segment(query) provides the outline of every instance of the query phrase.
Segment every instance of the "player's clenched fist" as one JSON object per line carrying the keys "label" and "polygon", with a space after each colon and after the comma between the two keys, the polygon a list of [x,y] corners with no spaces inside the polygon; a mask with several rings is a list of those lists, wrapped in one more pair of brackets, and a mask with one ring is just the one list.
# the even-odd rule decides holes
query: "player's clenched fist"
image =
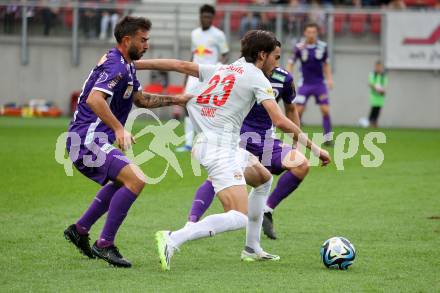
{"label": "player's clenched fist", "polygon": [[127,131],[123,128],[122,129],[115,131],[116,141],[117,144],[119,148],[123,151],[124,151],[128,150],[131,146],[132,142],[134,145],[136,142],[133,136]]}
{"label": "player's clenched fist", "polygon": [[319,159],[321,160],[322,164],[322,166],[326,166],[327,165],[331,162],[331,158],[329,154],[326,150],[322,149],[321,149],[319,153]]}

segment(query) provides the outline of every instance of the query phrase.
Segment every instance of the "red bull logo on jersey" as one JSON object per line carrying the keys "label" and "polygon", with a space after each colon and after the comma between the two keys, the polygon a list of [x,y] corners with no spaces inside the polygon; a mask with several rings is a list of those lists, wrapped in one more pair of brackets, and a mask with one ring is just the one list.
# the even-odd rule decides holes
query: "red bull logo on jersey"
{"label": "red bull logo on jersey", "polygon": [[193,52],[193,54],[198,56],[213,55],[214,53],[213,51],[209,49],[202,45],[199,45]]}

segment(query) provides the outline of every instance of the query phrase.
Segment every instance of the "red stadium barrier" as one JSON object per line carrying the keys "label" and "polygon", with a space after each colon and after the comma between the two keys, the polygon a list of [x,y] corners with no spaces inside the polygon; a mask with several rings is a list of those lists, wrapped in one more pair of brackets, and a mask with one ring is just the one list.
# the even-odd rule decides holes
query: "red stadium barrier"
{"label": "red stadium barrier", "polygon": [[169,85],[166,89],[166,93],[172,95],[174,95],[183,94],[184,90],[184,87],[179,85]]}
{"label": "red stadium barrier", "polygon": [[146,92],[157,94],[162,94],[164,90],[162,84],[161,84],[151,83],[153,84],[148,84],[144,86],[143,91]]}

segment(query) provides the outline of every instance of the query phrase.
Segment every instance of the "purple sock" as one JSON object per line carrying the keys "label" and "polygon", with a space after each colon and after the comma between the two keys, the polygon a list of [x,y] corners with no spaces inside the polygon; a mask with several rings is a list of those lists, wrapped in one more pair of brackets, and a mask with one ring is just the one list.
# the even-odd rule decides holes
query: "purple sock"
{"label": "purple sock", "polygon": [[110,203],[107,218],[98,242],[98,247],[103,247],[113,245],[114,240],[117,232],[119,228],[126,216],[130,208],[134,202],[136,200],[137,196],[127,188],[123,186],[115,193]]}
{"label": "purple sock", "polygon": [[324,117],[323,115],[323,126],[324,134],[325,136],[331,132],[332,131],[331,124],[330,116],[329,115],[325,115]]}
{"label": "purple sock", "polygon": [[92,225],[105,213],[106,213],[109,207],[111,199],[115,192],[121,187],[111,183],[109,183],[100,189],[97,194],[93,201],[87,210],[76,223],[76,227],[78,232],[82,235],[87,235]]}
{"label": "purple sock", "polygon": [[191,210],[188,216],[188,220],[191,222],[197,222],[209,207],[211,204],[215,196],[215,192],[211,181],[206,180],[198,189],[193,200]]}
{"label": "purple sock", "polygon": [[273,209],[284,199],[297,188],[302,181],[289,171],[287,171],[281,175],[279,179],[276,187],[268,198],[267,203],[268,206]]}

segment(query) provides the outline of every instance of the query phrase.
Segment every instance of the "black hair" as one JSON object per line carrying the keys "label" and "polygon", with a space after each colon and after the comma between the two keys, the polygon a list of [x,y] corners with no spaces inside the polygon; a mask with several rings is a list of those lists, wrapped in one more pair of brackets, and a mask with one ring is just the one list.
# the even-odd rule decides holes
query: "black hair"
{"label": "black hair", "polygon": [[264,52],[269,53],[273,51],[277,46],[281,46],[280,42],[276,39],[275,35],[271,32],[262,30],[252,30],[247,32],[241,41],[241,53],[247,62],[254,63],[257,61],[259,52],[263,51]]}
{"label": "black hair", "polygon": [[121,43],[123,37],[126,36],[131,36],[135,35],[138,30],[144,30],[149,31],[151,28],[151,21],[143,17],[126,16],[120,20],[115,27],[114,34],[115,38],[118,43]]}
{"label": "black hair", "polygon": [[316,29],[319,33],[319,25],[317,23],[313,22],[311,22],[307,23],[304,27],[304,31],[305,31],[309,28],[316,28]]}
{"label": "black hair", "polygon": [[214,15],[215,15],[216,12],[214,7],[213,6],[208,4],[205,4],[200,7],[200,15],[204,13],[210,13]]}

